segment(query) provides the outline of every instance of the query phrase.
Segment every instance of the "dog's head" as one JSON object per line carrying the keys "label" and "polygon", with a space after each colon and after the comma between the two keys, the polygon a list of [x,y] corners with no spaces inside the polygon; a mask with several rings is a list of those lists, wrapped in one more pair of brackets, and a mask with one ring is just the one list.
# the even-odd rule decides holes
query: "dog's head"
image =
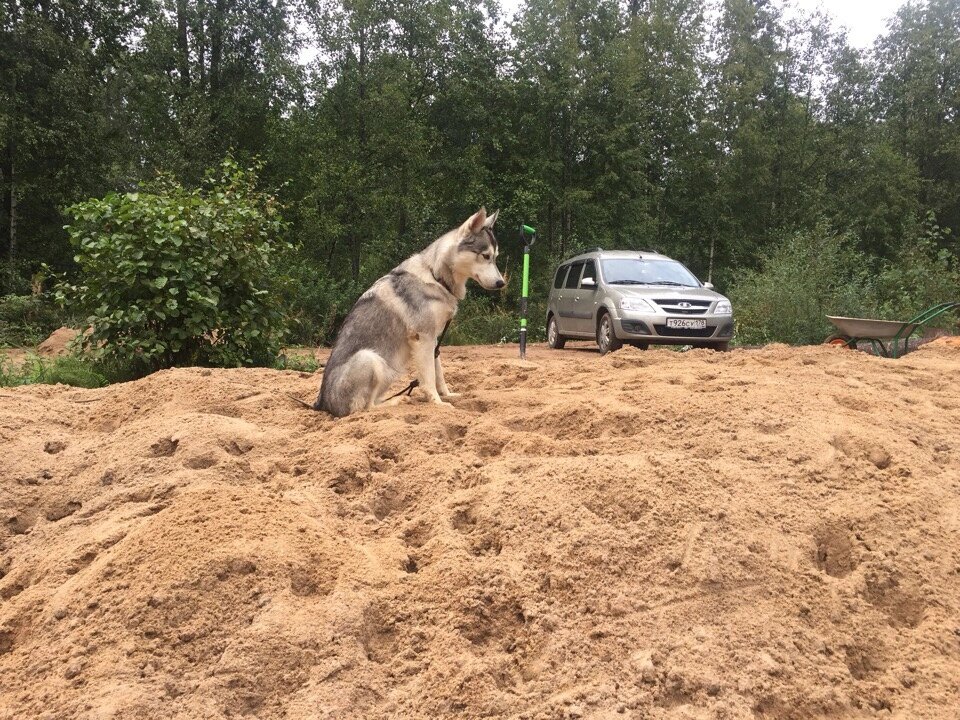
{"label": "dog's head", "polygon": [[460,227],[456,264],[457,273],[462,276],[472,278],[487,290],[501,289],[505,283],[496,263],[499,252],[498,243],[493,231],[499,210],[488,216],[484,207],[472,216]]}

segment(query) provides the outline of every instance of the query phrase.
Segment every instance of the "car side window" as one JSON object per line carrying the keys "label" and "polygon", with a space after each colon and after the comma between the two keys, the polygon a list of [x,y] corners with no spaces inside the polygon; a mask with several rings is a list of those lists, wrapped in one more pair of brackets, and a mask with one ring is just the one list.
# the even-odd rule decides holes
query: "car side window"
{"label": "car side window", "polygon": [[582,277],[580,281],[580,286],[583,287],[583,280],[587,278],[592,278],[596,284],[596,265],[594,261],[587,261],[584,265],[584,269]]}
{"label": "car side window", "polygon": [[571,264],[569,274],[567,275],[565,287],[568,289],[576,289],[578,286],[581,270],[583,266],[582,262]]}
{"label": "car side window", "polygon": [[554,282],[553,287],[558,289],[563,287],[564,280],[566,276],[569,266],[565,265],[560,267],[557,271]]}

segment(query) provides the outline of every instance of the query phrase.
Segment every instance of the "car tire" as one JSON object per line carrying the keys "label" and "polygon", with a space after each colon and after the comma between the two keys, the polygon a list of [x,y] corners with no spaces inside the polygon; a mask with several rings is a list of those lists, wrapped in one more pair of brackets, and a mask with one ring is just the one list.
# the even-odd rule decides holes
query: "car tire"
{"label": "car tire", "polygon": [[597,333],[596,337],[601,356],[619,349],[622,347],[622,341],[616,337],[612,320],[608,312],[603,311],[600,315],[597,324]]}
{"label": "car tire", "polygon": [[547,327],[547,336],[548,346],[552,349],[559,350],[564,348],[566,340],[566,338],[559,333],[558,325],[555,316],[551,314],[548,320]]}
{"label": "car tire", "polygon": [[637,349],[645,351],[649,349],[649,343],[645,342],[631,342],[630,344]]}
{"label": "car tire", "polygon": [[729,340],[725,342],[717,343],[712,346],[715,351],[720,352],[728,352],[730,348]]}

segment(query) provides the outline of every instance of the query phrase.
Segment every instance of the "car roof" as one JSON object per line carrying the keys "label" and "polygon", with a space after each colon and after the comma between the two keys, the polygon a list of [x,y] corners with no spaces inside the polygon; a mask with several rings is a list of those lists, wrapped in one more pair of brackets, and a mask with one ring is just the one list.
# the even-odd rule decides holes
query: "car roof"
{"label": "car roof", "polygon": [[613,250],[595,249],[581,253],[562,262],[561,265],[565,265],[575,261],[579,261],[587,259],[606,259],[629,258],[636,258],[660,260],[674,260],[665,255],[651,251],[641,250]]}

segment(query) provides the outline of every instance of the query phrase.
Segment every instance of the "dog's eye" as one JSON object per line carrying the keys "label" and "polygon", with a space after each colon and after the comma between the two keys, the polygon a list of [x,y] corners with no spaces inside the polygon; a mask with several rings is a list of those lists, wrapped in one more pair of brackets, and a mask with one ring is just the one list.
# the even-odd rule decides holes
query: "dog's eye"
{"label": "dog's eye", "polygon": [[491,259],[492,255],[488,253],[483,253],[482,256],[483,259],[488,261]]}

